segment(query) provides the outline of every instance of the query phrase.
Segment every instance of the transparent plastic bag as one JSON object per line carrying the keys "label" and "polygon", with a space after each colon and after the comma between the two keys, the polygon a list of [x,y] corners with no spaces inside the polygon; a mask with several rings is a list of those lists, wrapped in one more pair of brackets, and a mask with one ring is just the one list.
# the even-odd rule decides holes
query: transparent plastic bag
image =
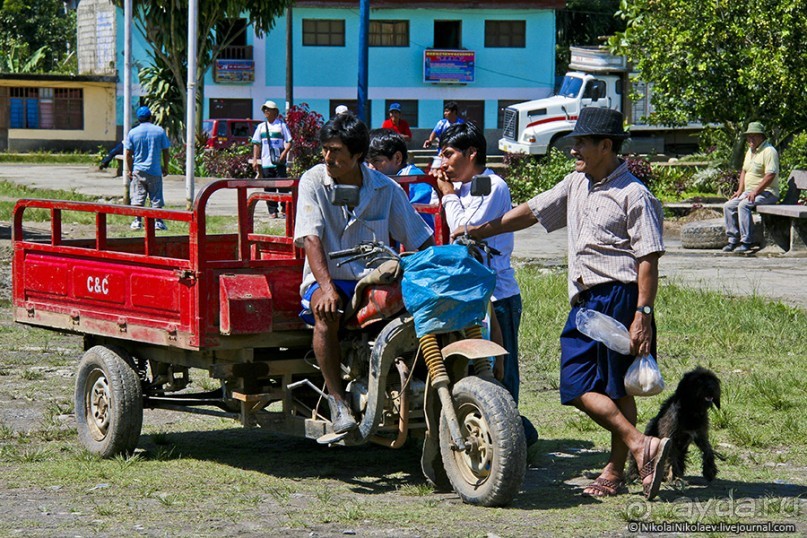
{"label": "transparent plastic bag", "polygon": [[581,308],[576,315],[576,322],[578,330],[583,334],[597,341],[601,342],[611,349],[623,355],[630,355],[630,336],[628,330],[623,324],[611,317],[594,310]]}
{"label": "transparent plastic bag", "polygon": [[658,394],[664,390],[665,384],[657,364],[653,356],[649,354],[643,357],[637,357],[633,362],[626,373],[624,383],[626,391],[629,395],[636,396],[650,396]]}

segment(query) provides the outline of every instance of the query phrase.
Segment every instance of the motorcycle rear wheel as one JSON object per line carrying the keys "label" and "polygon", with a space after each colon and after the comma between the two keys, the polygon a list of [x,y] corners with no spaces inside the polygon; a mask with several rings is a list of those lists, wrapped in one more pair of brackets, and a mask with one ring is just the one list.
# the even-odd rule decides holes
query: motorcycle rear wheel
{"label": "motorcycle rear wheel", "polygon": [[445,411],[441,412],[439,437],[441,454],[446,473],[453,488],[465,503],[486,506],[502,506],[510,503],[522,485],[526,470],[526,445],[523,427],[515,403],[508,391],[500,385],[481,378],[471,376],[462,379],[454,385],[452,392],[455,409],[464,440],[469,449],[463,453],[453,449]]}

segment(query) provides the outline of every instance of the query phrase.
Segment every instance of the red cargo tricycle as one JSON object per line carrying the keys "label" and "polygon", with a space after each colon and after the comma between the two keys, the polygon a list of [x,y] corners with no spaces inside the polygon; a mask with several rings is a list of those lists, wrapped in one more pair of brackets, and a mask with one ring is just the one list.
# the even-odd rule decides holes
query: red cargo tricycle
{"label": "red cargo tricycle", "polygon": [[[311,350],[312,330],[298,317],[304,253],[293,244],[297,180],[219,180],[201,188],[191,211],[183,211],[52,200],[19,200],[13,215],[13,311],[16,322],[83,335],[85,352],[78,365],[74,405],[80,443],[91,452],[107,457],[134,451],[142,428],[143,409],[168,409],[236,419],[246,426],[260,426],[276,432],[341,445],[375,443],[398,449],[410,438],[424,440],[421,462],[425,477],[439,489],[454,489],[465,502],[489,506],[509,504],[521,486],[527,465],[523,428],[513,398],[491,375],[489,357],[504,354],[502,347],[481,338],[479,326],[418,340],[411,315],[375,284],[363,288],[364,303],[348,321],[341,341],[345,390],[360,427],[346,435],[333,434],[323,380]],[[207,233],[207,208],[212,195],[234,197],[237,202],[237,230],[233,233]],[[283,234],[256,233],[255,208],[268,199],[288,204]],[[62,219],[66,212],[94,215],[95,237],[75,239],[63,235]],[[115,236],[106,224],[110,215],[139,216],[144,220],[144,236]],[[25,212],[36,209],[50,212],[50,237],[25,235]],[[219,389],[195,393],[190,386],[190,372],[202,370],[221,383]],[[439,204],[415,208],[435,216],[436,243],[443,244],[448,234]],[[188,235],[156,235],[154,225],[157,219],[188,224]],[[379,241],[379,245],[357,245],[355,255],[373,250],[390,253]],[[431,178],[416,176],[399,180],[405,189],[414,182],[433,182]],[[280,193],[263,192],[266,185],[286,190]]]}

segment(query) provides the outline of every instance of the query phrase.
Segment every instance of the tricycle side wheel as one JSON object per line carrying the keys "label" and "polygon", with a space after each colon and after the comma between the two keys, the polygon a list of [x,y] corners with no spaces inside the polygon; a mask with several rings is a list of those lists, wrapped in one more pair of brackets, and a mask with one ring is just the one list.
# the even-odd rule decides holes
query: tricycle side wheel
{"label": "tricycle side wheel", "polygon": [[441,412],[440,429],[440,449],[446,473],[454,489],[464,502],[485,506],[502,506],[510,503],[520,489],[526,470],[526,445],[523,427],[515,403],[508,391],[500,385],[481,378],[471,376],[462,379],[454,385],[452,393],[459,425],[468,450],[462,452],[453,449],[445,411]]}
{"label": "tricycle side wheel", "polygon": [[136,447],[141,432],[143,416],[143,403],[141,383],[131,359],[125,351],[101,346],[95,346],[86,351],[79,364],[75,394],[75,409],[79,441],[91,453],[106,457],[131,454]]}

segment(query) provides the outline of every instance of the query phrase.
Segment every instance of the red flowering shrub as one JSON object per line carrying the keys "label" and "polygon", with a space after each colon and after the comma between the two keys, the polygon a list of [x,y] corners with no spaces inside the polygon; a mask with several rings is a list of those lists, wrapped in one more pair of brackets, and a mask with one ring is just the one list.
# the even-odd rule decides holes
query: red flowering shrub
{"label": "red flowering shrub", "polygon": [[288,167],[288,177],[299,177],[307,170],[318,163],[322,162],[319,139],[319,133],[324,121],[323,116],[317,112],[311,111],[307,103],[301,103],[297,105],[292,105],[285,116],[285,120],[292,135],[292,145]]}
{"label": "red flowering shrub", "polygon": [[653,171],[649,161],[644,158],[636,156],[629,156],[625,158],[629,172],[649,187],[654,177]]}

